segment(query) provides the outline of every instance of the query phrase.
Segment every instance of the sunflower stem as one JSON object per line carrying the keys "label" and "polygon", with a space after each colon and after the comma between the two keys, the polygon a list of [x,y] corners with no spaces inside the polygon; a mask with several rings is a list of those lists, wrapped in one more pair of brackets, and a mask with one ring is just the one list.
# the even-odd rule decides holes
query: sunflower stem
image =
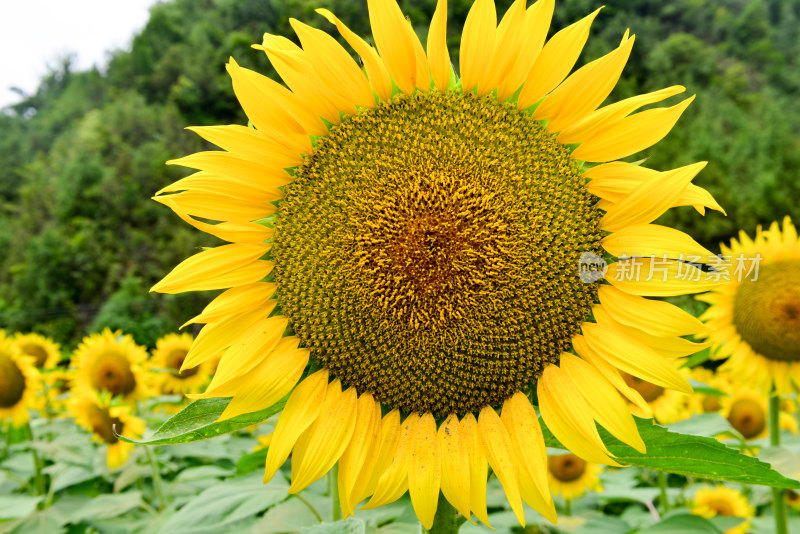
{"label": "sunflower stem", "polygon": [[570,499],[565,499],[564,515],[568,517],[572,515],[572,500]]}
{"label": "sunflower stem", "polygon": [[303,503],[312,513],[315,517],[319,523],[323,523],[324,521],[320,514],[312,504],[304,497],[299,493],[290,495]]}
{"label": "sunflower stem", "polygon": [[340,500],[338,488],[338,473],[339,467],[337,462],[329,472],[328,477],[328,487],[331,498],[332,506],[332,521],[338,521],[342,519]]}
{"label": "sunflower stem", "polygon": [[657,477],[660,490],[662,508],[664,514],[670,511],[670,507],[667,491],[667,481],[666,474],[662,471],[657,471]]}
{"label": "sunflower stem", "polygon": [[437,510],[435,514],[432,526],[429,530],[423,528],[422,532],[433,534],[455,534],[467,519],[456,510],[449,502],[441,492],[438,499]]}
{"label": "sunflower stem", "polygon": [[[786,503],[785,503],[784,489],[772,487],[773,509],[775,520],[775,530],[776,534],[787,534],[788,532]],[[779,419],[781,404],[781,397],[774,390],[769,398],[769,429],[770,445],[776,447],[780,445],[780,430]]]}
{"label": "sunflower stem", "polygon": [[163,489],[162,481],[158,465],[152,452],[148,446],[144,447],[151,469],[153,482],[156,495],[158,502],[158,511],[162,512],[166,505],[165,495]]}
{"label": "sunflower stem", "polygon": [[26,439],[30,442],[31,448],[31,452],[34,465],[34,485],[33,489],[35,495],[45,495],[45,481],[42,472],[42,463],[37,451],[33,444],[33,434],[29,422],[24,428]]}

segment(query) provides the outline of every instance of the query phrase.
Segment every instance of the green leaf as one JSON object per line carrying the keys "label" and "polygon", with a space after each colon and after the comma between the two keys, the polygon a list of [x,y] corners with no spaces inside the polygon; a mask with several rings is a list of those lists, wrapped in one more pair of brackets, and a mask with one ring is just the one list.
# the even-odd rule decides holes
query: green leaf
{"label": "green leaf", "polygon": [[713,523],[702,517],[690,514],[672,515],[653,525],[638,531],[641,534],[723,534]]}
{"label": "green leaf", "polygon": [[328,522],[301,528],[300,534],[365,534],[365,521],[352,517],[344,521],[340,521],[329,523]]}
{"label": "green leaf", "polygon": [[[612,436],[601,427],[597,428],[610,453],[622,464],[679,474],[683,476],[725,481],[746,484],[753,484],[783,488],[800,489],[800,482],[781,475],[767,464],[727,446],[712,438],[672,432],[663,427],[653,424],[652,420],[635,418],[639,432],[647,448],[647,454],[642,454]],[[546,446],[551,447],[564,448],[554,437],[546,427],[544,421],[540,420],[545,438]]]}
{"label": "green leaf", "polygon": [[176,444],[192,442],[211,438],[238,430],[261,422],[282,411],[288,396],[271,407],[260,411],[241,415],[221,422],[217,421],[231,400],[230,398],[221,398],[201,399],[191,403],[178,413],[163,423],[155,433],[147,439],[137,440],[125,437],[119,436],[121,440],[131,443],[149,445]]}
{"label": "green leaf", "polygon": [[7,496],[0,496],[0,520],[23,518],[33,513],[36,509],[37,505],[43,498],[42,496],[34,497],[19,495],[9,495]]}
{"label": "green leaf", "polygon": [[94,498],[84,506],[76,510],[72,516],[71,522],[77,523],[83,520],[96,520],[113,518],[122,515],[131,510],[137,508],[143,504],[141,493],[137,491],[124,493],[100,495]]}

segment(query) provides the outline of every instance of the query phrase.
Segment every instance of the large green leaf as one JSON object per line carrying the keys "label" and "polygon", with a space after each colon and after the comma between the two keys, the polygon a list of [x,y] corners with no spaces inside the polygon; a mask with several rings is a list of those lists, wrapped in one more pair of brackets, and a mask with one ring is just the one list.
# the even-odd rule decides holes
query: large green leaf
{"label": "large green leaf", "polygon": [[[727,446],[712,438],[672,432],[663,427],[653,424],[652,420],[635,418],[639,432],[647,448],[647,454],[642,454],[612,436],[602,428],[598,428],[601,436],[609,451],[622,464],[679,474],[683,476],[794,489],[800,489],[800,482],[786,477],[773,470],[770,465]],[[555,438],[541,421],[547,447],[565,448]]]}
{"label": "large green leaf", "polygon": [[178,444],[202,440],[228,433],[259,423],[273,416],[282,410],[286,401],[286,397],[268,409],[241,415],[221,422],[216,422],[230,402],[230,398],[212,398],[198,400],[191,403],[178,413],[163,423],[153,435],[146,439],[138,440],[120,436],[122,440],[127,442],[147,445]]}

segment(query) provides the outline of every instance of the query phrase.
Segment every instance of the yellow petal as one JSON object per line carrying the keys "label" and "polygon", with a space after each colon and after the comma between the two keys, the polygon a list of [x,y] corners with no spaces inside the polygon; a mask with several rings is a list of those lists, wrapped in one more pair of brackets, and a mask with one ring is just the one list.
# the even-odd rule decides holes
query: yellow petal
{"label": "yellow petal", "polygon": [[245,244],[236,244],[224,245],[198,253],[183,261],[150,290],[163,293],[175,293],[225,288],[248,284],[261,280],[271,271],[273,263],[259,260],[269,249],[268,245]]}
{"label": "yellow petal", "polygon": [[266,458],[264,482],[268,482],[286,460],[300,435],[317,420],[328,389],[328,371],[323,369],[311,375],[301,382],[291,394],[279,418]]}
{"label": "yellow petal", "polygon": [[642,183],[632,191],[630,195],[608,209],[600,222],[601,228],[608,231],[617,231],[631,225],[648,223],[656,219],[674,204],[694,177],[706,166],[707,162],[699,162],[670,171]]}
{"label": "yellow petal", "polygon": [[532,405],[523,393],[518,392],[504,402],[501,417],[512,443],[514,452],[518,462],[518,468],[522,498],[533,508],[543,515],[552,523],[557,523],[557,517],[547,481],[547,457],[545,445],[538,419]]}
{"label": "yellow petal", "polygon": [[609,285],[601,285],[598,289],[598,295],[601,304],[614,320],[621,324],[639,329],[656,336],[682,336],[696,334],[709,330],[704,324],[692,315],[677,306],[667,302],[647,299],[627,293]]}
{"label": "yellow petal", "polygon": [[515,0],[503,17],[497,29],[495,43],[485,80],[478,84],[478,95],[485,95],[497,88],[514,66],[519,55],[522,51],[521,46],[525,38],[524,29],[526,14],[526,0]]}
{"label": "yellow petal", "polygon": [[[237,196],[233,196],[190,190],[174,194],[157,196],[152,199],[179,213],[188,214],[209,220],[239,223],[245,223],[267,217],[276,212],[276,207],[270,200],[262,202],[254,201],[252,197],[246,197],[247,189],[236,189],[234,185],[232,190]],[[277,190],[275,196],[279,198],[283,195]]]}
{"label": "yellow petal", "polygon": [[391,77],[402,93],[412,94],[416,87],[417,68],[416,63],[416,53],[410,28],[395,0],[367,0],[369,16],[375,44],[379,53],[384,62]]}
{"label": "yellow petal", "polygon": [[610,254],[619,257],[654,255],[660,257],[689,260],[689,255],[693,257],[692,261],[705,263],[715,258],[712,252],[699,244],[687,234],[671,227],[652,224],[644,224],[623,227],[602,239],[601,244]]}
{"label": "yellow petal", "polygon": [[[289,149],[255,129],[239,125],[221,125],[217,126],[188,127],[187,129],[221,148],[242,158],[261,162],[271,167],[290,168],[302,164],[303,159],[300,153]],[[309,135],[323,135],[328,132],[326,128],[322,130],[309,131]]]}
{"label": "yellow petal", "polygon": [[601,8],[589,15],[556,33],[545,45],[529,72],[518,101],[518,109],[525,109],[533,105],[560,84],[570,71],[579,57],[588,37],[590,26]]}
{"label": "yellow petal", "polygon": [[274,295],[277,288],[277,284],[258,282],[252,284],[229,289],[218,296],[207,305],[200,314],[186,322],[181,328],[190,324],[201,323],[208,323],[220,320],[233,315],[265,307],[266,302]]}
{"label": "yellow petal", "polygon": [[408,475],[409,492],[415,512],[423,527],[427,529],[431,529],[437,508],[441,478],[441,453],[439,441],[437,435],[436,423],[432,414],[428,412],[419,417],[409,433],[411,455]]}
{"label": "yellow petal", "polygon": [[161,203],[171,208],[184,221],[198,229],[226,241],[233,243],[263,243],[274,235],[274,230],[256,223],[248,222],[225,222],[214,224],[204,223],[179,210],[173,201],[168,198],[162,198]]}
{"label": "yellow petal", "polygon": [[492,407],[486,405],[480,412],[478,420],[478,433],[481,439],[481,444],[491,466],[504,488],[508,501],[518,520],[524,528],[525,520],[516,467],[517,459],[515,455],[512,442],[500,418]]}
{"label": "yellow petal", "polygon": [[498,88],[497,98],[501,101],[507,99],[517,91],[527,78],[529,73],[541,51],[548,31],[554,10],[555,0],[539,0],[531,6],[526,11],[522,35],[522,42],[514,63],[509,70],[505,77],[501,79]]}
{"label": "yellow petal", "polygon": [[698,268],[690,264],[677,261],[654,258],[629,258],[610,264],[604,278],[619,289],[633,295],[646,296],[674,296],[708,291],[727,283],[723,280],[716,281]]}
{"label": "yellow petal", "polygon": [[209,322],[200,332],[192,344],[182,364],[182,370],[193,368],[210,359],[218,356],[238,339],[242,334],[250,329],[255,324],[267,317],[274,308],[277,301],[273,301],[267,303],[264,310],[260,312],[248,311]]}
{"label": "yellow petal", "polygon": [[327,33],[304,24],[296,19],[290,18],[289,22],[300,40],[306,57],[321,77],[329,83],[332,89],[351,102],[359,106],[370,108],[374,107],[374,97],[368,80],[349,54],[340,46],[336,40]]}
{"label": "yellow petal", "polygon": [[410,35],[415,55],[415,61],[416,69],[415,82],[416,86],[420,91],[427,92],[430,90],[431,82],[429,64],[423,47],[409,20],[406,25],[406,30]]}
{"label": "yellow petal", "polygon": [[360,501],[369,495],[373,494],[382,475],[392,463],[399,444],[401,433],[401,427],[399,409],[394,409],[383,417],[380,424],[380,443],[374,467],[365,485],[366,479],[360,480],[353,489],[353,503]]}
{"label": "yellow petal", "polygon": [[617,368],[597,354],[588,344],[582,335],[577,335],[573,337],[573,346],[576,352],[586,361],[595,367],[603,376],[612,385],[624,396],[641,411],[649,414],[650,410],[649,406],[639,393],[628,385],[621,376]]}
{"label": "yellow petal", "polygon": [[694,99],[694,95],[671,107],[650,109],[614,121],[610,121],[603,127],[599,128],[594,135],[584,140],[572,154],[572,158],[592,162],[605,162],[623,158],[652,146],[666,136],[673,127],[683,112]]}
{"label": "yellow petal", "polygon": [[262,188],[272,188],[286,185],[292,181],[291,176],[282,168],[272,167],[257,161],[246,159],[224,151],[209,151],[192,154],[176,160],[170,160],[165,163],[206,171],[215,175],[237,179],[245,181],[253,186],[260,184]]}
{"label": "yellow petal", "polygon": [[487,526],[491,526],[489,522],[486,501],[488,465],[479,433],[478,422],[472,413],[468,413],[461,419],[461,429],[469,459],[470,482],[469,486],[470,496],[470,508],[477,518]]}
{"label": "yellow petal", "polygon": [[441,446],[442,473],[441,480],[441,489],[446,499],[466,518],[470,518],[470,466],[468,450],[464,435],[456,415],[451,413],[442,424],[438,432],[439,441]]}
{"label": "yellow petal", "polygon": [[[276,316],[261,319],[234,341],[221,357],[215,373],[206,391],[206,395],[214,395],[219,388],[223,388],[232,381],[241,379],[255,367],[264,362],[264,357],[274,350],[281,351],[291,350],[296,346],[294,337],[282,338],[288,323],[288,318],[281,316]],[[223,396],[221,393],[215,396]]]}
{"label": "yellow petal", "polygon": [[482,82],[485,86],[495,44],[497,18],[494,0],[476,0],[468,13],[463,29],[460,48],[460,70],[463,92],[469,92]]}
{"label": "yellow petal", "polygon": [[[171,199],[180,198],[175,195],[163,195],[162,193],[179,191],[184,193],[188,192],[195,193],[196,198],[201,199],[206,196],[219,203],[227,202],[232,203],[244,204],[249,200],[251,204],[262,203],[270,203],[283,197],[282,193],[277,187],[264,182],[262,174],[254,174],[250,176],[221,176],[204,171],[200,171],[179,180],[161,190],[155,200],[164,203],[165,198]],[[257,210],[254,213],[274,211],[254,206],[249,211]],[[206,192],[210,195],[201,195]]]}
{"label": "yellow petal", "polygon": [[451,76],[451,70],[449,54],[446,40],[447,18],[447,0],[438,0],[436,9],[432,18],[428,34],[427,45],[427,53],[431,76],[436,86],[440,91],[444,91],[448,88]]}
{"label": "yellow petal", "polygon": [[606,464],[615,466],[619,465],[610,458],[609,454],[598,433],[589,407],[571,378],[558,367],[550,364],[537,381],[537,391],[541,415],[553,435],[569,450],[589,462]]}
{"label": "yellow petal", "polygon": [[692,392],[692,388],[671,362],[641,342],[620,331],[605,325],[590,323],[583,323],[582,328],[584,338],[590,347],[611,364],[623,371],[660,386],[673,389],[687,394]]}
{"label": "yellow petal", "polygon": [[337,462],[350,442],[354,429],[356,418],[357,394],[355,388],[351,387],[342,392],[338,378],[330,384],[319,416],[313,425],[306,432],[303,441],[298,440],[292,459],[292,482],[288,493],[297,493],[326,474]]}
{"label": "yellow petal", "polygon": [[572,354],[562,353],[560,360],[560,367],[569,376],[580,391],[592,411],[595,420],[613,435],[639,452],[645,454],[646,448],[626,403],[615,389],[596,368]]}
{"label": "yellow petal", "polygon": [[386,101],[390,99],[392,86],[391,79],[382,59],[378,55],[375,49],[354,33],[328,10],[320,8],[315,11],[320,14],[333,24],[335,24],[340,34],[360,57],[364,63],[364,67],[373,89],[381,100]]}
{"label": "yellow petal", "polygon": [[[359,481],[369,477],[372,473],[379,453],[380,442],[381,414],[380,406],[369,393],[365,393],[358,397],[355,430],[349,444],[339,460],[338,483],[343,520],[350,516],[358,502],[354,502],[355,488]],[[361,487],[366,485],[365,480]]]}
{"label": "yellow petal", "polygon": [[419,418],[418,414],[412,412],[401,425],[400,435],[392,462],[380,477],[373,496],[361,509],[372,509],[395,501],[401,497],[409,487],[408,475],[411,462],[411,450],[410,435]]}
{"label": "yellow petal", "polygon": [[295,340],[293,350],[275,350],[260,364],[242,379],[239,389],[239,393],[235,395],[220,417],[220,421],[234,417],[238,415],[262,410],[270,407],[287,395],[300,379],[309,359],[309,351],[305,349],[298,349],[296,346],[299,340]]}
{"label": "yellow petal", "polygon": [[547,132],[556,133],[584,118],[606,99],[616,84],[629,57],[635,39],[632,37],[623,41],[620,47],[606,55],[582,67],[572,74],[537,106],[532,115],[534,119],[548,120]]}

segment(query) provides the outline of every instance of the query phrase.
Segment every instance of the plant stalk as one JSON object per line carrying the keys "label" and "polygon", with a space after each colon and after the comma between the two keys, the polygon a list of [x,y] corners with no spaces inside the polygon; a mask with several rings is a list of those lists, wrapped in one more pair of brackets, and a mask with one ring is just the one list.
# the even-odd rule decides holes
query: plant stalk
{"label": "plant stalk", "polygon": [[339,467],[337,462],[329,472],[328,477],[328,483],[329,495],[331,496],[332,510],[332,521],[338,521],[342,519],[340,500],[338,488],[338,473]]}
{"label": "plant stalk", "polygon": [[668,488],[666,474],[662,471],[657,471],[657,475],[658,483],[660,489],[661,501],[663,511],[663,515],[664,514],[670,511],[670,506],[668,498],[667,489]]}
{"label": "plant stalk", "polygon": [[464,516],[460,515],[456,509],[449,503],[441,492],[438,499],[437,509],[432,526],[429,530],[423,528],[422,531],[431,534],[456,534],[463,523],[467,520]]}
{"label": "plant stalk", "polygon": [[[772,487],[773,509],[775,520],[775,530],[776,534],[788,534],[787,514],[785,498],[785,493],[783,489]],[[781,402],[781,397],[774,390],[769,398],[769,431],[770,445],[776,447],[780,445],[780,426],[779,421]]]}
{"label": "plant stalk", "polygon": [[24,428],[26,438],[31,443],[31,450],[34,466],[34,488],[33,486],[34,495],[45,495],[45,481],[42,472],[42,462],[35,447],[33,445],[33,434],[29,423],[27,423]]}
{"label": "plant stalk", "polygon": [[166,505],[166,501],[159,469],[158,465],[152,452],[149,446],[144,447],[151,469],[154,487],[158,501],[158,510],[162,512]]}

